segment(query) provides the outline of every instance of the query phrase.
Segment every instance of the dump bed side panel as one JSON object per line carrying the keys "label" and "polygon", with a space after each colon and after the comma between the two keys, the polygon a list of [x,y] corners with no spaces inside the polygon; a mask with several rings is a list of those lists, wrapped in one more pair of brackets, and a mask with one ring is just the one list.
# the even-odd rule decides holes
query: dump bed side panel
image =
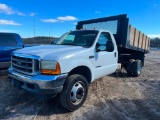
{"label": "dump bed side panel", "polygon": [[134,36],[135,37],[134,33],[135,35],[135,28],[131,26],[130,27],[130,45],[134,46],[134,38],[135,40]]}
{"label": "dump bed side panel", "polygon": [[130,42],[129,46],[132,46],[137,48],[138,49],[145,50],[143,51],[148,51],[149,49],[149,40],[150,38],[140,31],[133,27],[134,26],[129,25],[129,31],[130,35],[129,33],[130,37]]}

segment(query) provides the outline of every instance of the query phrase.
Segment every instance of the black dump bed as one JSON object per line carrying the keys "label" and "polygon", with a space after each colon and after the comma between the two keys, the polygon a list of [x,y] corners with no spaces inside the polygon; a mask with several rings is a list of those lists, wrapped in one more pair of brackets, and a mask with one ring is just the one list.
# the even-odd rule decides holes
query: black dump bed
{"label": "black dump bed", "polygon": [[76,29],[80,30],[81,29],[85,29],[89,30],[91,29],[104,30],[108,30],[112,32],[115,38],[119,51],[124,52],[124,53],[128,51],[128,52],[132,52],[137,51],[146,53],[149,52],[150,40],[150,38],[140,31],[135,28],[129,24],[129,18],[127,18],[127,14],[122,14],[124,15],[120,15],[107,17],[102,18],[94,19],[83,21],[78,22]]}

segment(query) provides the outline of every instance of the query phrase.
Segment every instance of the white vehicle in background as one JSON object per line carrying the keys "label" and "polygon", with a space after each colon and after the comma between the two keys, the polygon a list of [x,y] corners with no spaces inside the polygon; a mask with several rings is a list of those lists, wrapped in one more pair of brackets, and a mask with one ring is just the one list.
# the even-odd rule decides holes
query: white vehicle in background
{"label": "white vehicle in background", "polygon": [[[69,110],[73,111],[81,107],[86,99],[88,92],[88,84],[92,83],[95,80],[115,72],[117,68],[119,63],[127,70],[128,75],[133,76],[139,76],[141,72],[142,67],[144,63],[144,54],[148,52],[148,47],[146,47],[149,43],[148,36],[143,40],[137,44],[142,47],[140,48],[133,44],[137,42],[135,35],[137,34],[132,34],[132,32],[136,33],[136,29],[130,26],[126,15],[119,15],[110,17],[91,20],[78,22],[77,31],[72,31],[65,34],[53,43],[52,45],[31,47],[18,50],[12,53],[12,66],[9,68],[8,73],[14,86],[20,89],[22,89],[33,93],[47,95],[45,94],[55,95],[60,93],[60,100],[62,105]],[[100,26],[105,30],[87,30],[91,27],[96,29],[98,25],[99,28]],[[110,31],[104,29],[105,25]],[[146,45],[143,49],[143,43]],[[138,41],[141,41],[140,36]],[[79,30],[81,29],[88,29],[86,30]],[[111,23],[110,27],[107,26]],[[109,32],[112,31],[113,33]],[[138,34],[141,35],[141,33]]]}

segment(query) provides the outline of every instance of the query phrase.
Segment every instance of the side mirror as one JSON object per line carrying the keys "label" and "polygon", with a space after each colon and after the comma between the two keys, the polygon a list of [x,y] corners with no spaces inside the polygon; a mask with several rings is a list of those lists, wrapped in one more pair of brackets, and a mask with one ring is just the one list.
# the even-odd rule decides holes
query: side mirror
{"label": "side mirror", "polygon": [[50,44],[52,45],[54,42],[52,40]]}
{"label": "side mirror", "polygon": [[98,42],[96,45],[96,52],[100,52],[100,48],[99,50],[100,44]]}

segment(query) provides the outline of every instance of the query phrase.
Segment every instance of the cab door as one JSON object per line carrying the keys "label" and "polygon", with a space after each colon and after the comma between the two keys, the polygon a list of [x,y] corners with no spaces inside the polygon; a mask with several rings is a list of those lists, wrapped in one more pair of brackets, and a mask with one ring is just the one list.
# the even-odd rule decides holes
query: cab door
{"label": "cab door", "polygon": [[116,71],[117,67],[118,55],[117,51],[117,47],[114,39],[112,35],[112,38],[109,32],[101,32],[101,33],[98,39],[95,50],[95,64],[94,68],[95,67],[94,71],[95,73],[94,75],[95,79],[99,78],[112,73]]}

